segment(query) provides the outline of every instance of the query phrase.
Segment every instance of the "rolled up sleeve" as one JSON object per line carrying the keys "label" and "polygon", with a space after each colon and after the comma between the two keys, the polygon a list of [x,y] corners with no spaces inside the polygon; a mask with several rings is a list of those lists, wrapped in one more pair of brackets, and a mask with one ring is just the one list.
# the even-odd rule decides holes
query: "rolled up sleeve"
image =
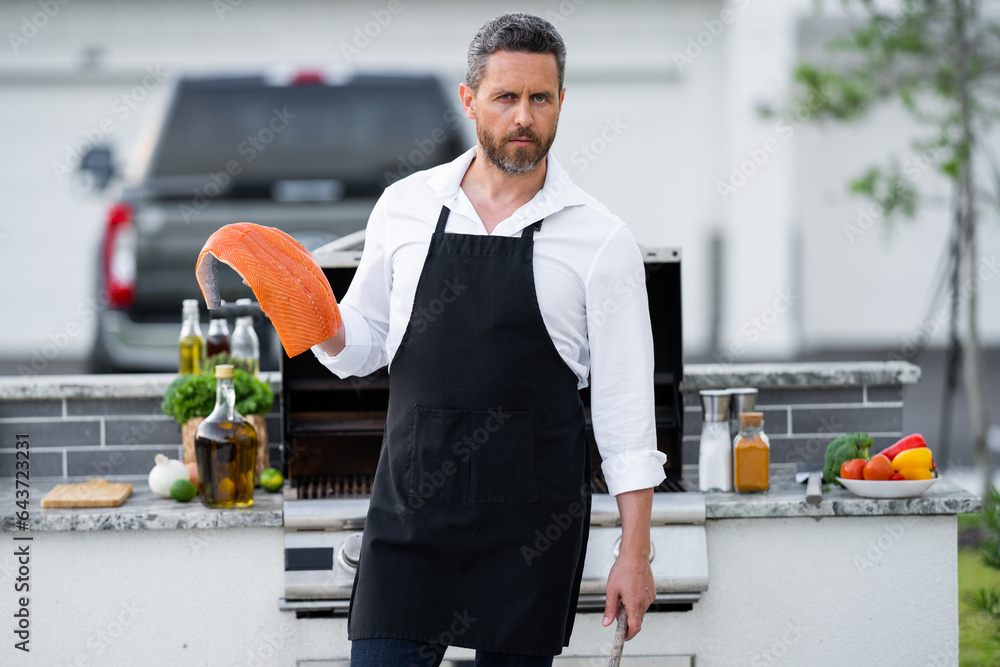
{"label": "rolled up sleeve", "polygon": [[658,486],[666,476],[663,469],[667,457],[656,448],[655,403],[653,392],[653,344],[642,256],[630,231],[623,225],[609,237],[596,256],[586,282],[587,321],[591,360],[591,414],[596,442],[602,458],[602,469],[611,495]]}

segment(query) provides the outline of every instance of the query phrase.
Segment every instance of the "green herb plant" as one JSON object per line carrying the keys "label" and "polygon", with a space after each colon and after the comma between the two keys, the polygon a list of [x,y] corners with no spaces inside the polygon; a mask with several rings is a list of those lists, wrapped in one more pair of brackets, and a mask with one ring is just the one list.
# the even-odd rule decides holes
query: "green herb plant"
{"label": "green herb plant", "polygon": [[[164,414],[174,417],[181,426],[193,417],[207,417],[215,407],[217,382],[213,372],[216,365],[230,363],[228,355],[224,353],[208,358],[201,373],[178,376],[168,387],[160,407]],[[235,408],[241,414],[267,414],[273,405],[274,395],[269,385],[238,367],[234,371],[233,383],[236,396]]]}

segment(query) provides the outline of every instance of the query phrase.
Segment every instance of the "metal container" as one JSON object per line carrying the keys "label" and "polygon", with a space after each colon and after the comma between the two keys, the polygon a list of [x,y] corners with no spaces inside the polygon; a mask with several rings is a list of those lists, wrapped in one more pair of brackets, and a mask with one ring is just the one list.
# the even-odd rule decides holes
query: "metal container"
{"label": "metal container", "polygon": [[699,450],[699,491],[720,491],[724,492],[733,490],[733,470],[732,439],[729,434],[729,426],[728,422],[730,395],[728,390],[703,390],[699,392],[703,411],[703,420]]}
{"label": "metal container", "polygon": [[739,434],[740,428],[740,414],[746,412],[751,412],[755,411],[758,393],[758,388],[743,387],[741,388],[733,388],[727,389],[731,396],[729,404],[729,420],[730,436],[734,439]]}
{"label": "metal container", "polygon": [[707,422],[709,421],[713,422],[726,421],[729,419],[731,398],[729,389],[725,390],[701,390],[699,393],[702,405],[703,415],[703,421]]}

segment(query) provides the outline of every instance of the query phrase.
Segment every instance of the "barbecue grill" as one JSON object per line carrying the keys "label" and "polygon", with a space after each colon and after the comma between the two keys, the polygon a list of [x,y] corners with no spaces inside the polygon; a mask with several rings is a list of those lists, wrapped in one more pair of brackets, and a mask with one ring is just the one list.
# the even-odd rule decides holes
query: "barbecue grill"
{"label": "barbecue grill", "polygon": [[[310,353],[290,358],[282,353],[282,465],[288,481],[284,505],[285,545],[285,597],[279,600],[280,607],[302,617],[347,614],[370,494],[385,427],[389,382],[385,368],[363,378],[337,378]],[[657,447],[667,455],[666,478],[654,494],[651,527],[652,548],[651,561],[657,594],[652,611],[682,611],[690,609],[708,587],[704,497],[682,479],[683,403],[679,387],[682,376],[680,249],[643,249],[654,346],[654,381]],[[608,494],[589,418],[589,389],[580,391],[586,408],[591,451],[593,500],[590,533],[578,612],[604,611],[604,587],[621,538],[620,519],[614,498]],[[356,250],[320,251],[314,253],[336,294],[343,294],[349,286],[362,252]]]}

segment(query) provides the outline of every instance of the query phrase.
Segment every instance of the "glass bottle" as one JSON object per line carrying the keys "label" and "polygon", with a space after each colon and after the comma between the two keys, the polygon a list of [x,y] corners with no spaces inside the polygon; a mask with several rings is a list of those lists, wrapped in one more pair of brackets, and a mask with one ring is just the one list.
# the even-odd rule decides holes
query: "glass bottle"
{"label": "glass bottle", "polygon": [[745,412],[740,414],[741,431],[733,450],[734,485],[737,491],[746,492],[767,491],[769,487],[769,446],[763,437],[762,428],[763,415],[759,412]]}
{"label": "glass bottle", "polygon": [[195,452],[199,483],[199,495],[204,505],[215,508],[246,507],[252,505],[258,444],[257,434],[252,426],[235,408],[235,391],[233,385],[233,365],[223,364],[215,367],[217,382],[217,396],[215,409],[198,427],[195,438]]}
{"label": "glass bottle", "polygon": [[699,450],[699,491],[733,491],[733,467],[732,446],[729,433],[728,417],[730,394],[725,390],[701,390],[700,395],[703,411],[703,422]]}
{"label": "glass bottle", "polygon": [[[237,317],[234,330],[231,339],[231,357],[235,365],[251,373],[256,377],[259,371],[259,358],[260,354],[258,337],[254,329],[252,316]],[[248,297],[236,300],[236,305],[251,305],[251,301]]]}
{"label": "glass bottle", "polygon": [[[230,339],[228,326],[228,322],[226,318],[211,318],[208,335],[206,342],[207,357],[211,357],[217,354],[224,353],[230,353]],[[220,300],[220,305],[225,305],[225,300]]]}
{"label": "glass bottle", "polygon": [[200,318],[198,301],[194,299],[185,299],[182,306],[183,320],[182,329],[179,339],[179,374],[195,374],[200,372],[205,358],[205,342],[200,329]]}

